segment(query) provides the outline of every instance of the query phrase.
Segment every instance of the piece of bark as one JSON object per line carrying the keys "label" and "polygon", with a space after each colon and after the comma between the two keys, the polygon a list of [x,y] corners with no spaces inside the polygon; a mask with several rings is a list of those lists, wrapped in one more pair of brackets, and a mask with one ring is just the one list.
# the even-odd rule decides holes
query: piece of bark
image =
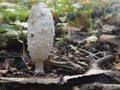
{"label": "piece of bark", "polygon": [[89,65],[83,62],[73,63],[75,62],[69,61],[60,61],[50,60],[51,67],[54,67],[52,68],[59,70],[57,71],[66,72],[66,75],[68,71],[70,73],[73,74],[71,73],[75,74],[79,74],[85,72],[86,68],[88,68]]}
{"label": "piece of bark", "polygon": [[31,84],[35,83],[42,84],[58,84],[60,81],[60,77],[52,78],[47,78],[49,77],[45,78],[43,77],[39,78],[35,77],[36,78],[10,78],[0,77],[0,82],[5,82],[5,81],[10,83],[15,82],[21,83],[24,84],[31,83]]}
{"label": "piece of bark", "polygon": [[50,61],[52,65],[60,68],[61,67],[62,68],[69,69],[75,71],[73,70],[83,69],[83,67],[70,61],[68,61],[64,62],[51,60],[52,61]]}
{"label": "piece of bark", "polygon": [[98,40],[98,41],[102,42],[106,42],[116,46],[119,46],[120,42],[119,43],[120,38],[118,36],[112,35],[101,35]]}

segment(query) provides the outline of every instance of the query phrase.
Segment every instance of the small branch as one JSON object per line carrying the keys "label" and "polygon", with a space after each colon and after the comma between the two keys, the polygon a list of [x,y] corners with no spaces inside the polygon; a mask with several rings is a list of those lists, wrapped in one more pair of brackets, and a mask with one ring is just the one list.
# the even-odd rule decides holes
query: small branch
{"label": "small branch", "polygon": [[20,32],[21,30],[21,33],[22,43],[23,41],[22,45],[23,51],[22,49],[23,57],[25,57],[25,37],[21,26],[19,26]]}
{"label": "small branch", "polygon": [[60,68],[64,71],[70,71],[71,73],[75,71],[76,73],[80,73],[84,71],[84,68],[85,70],[88,65],[82,62],[76,63],[75,63],[71,61],[63,61],[65,62],[61,61],[50,60],[51,66],[58,68]]}
{"label": "small branch", "polygon": [[25,59],[24,57],[26,56],[21,55],[21,57],[23,61],[27,68],[28,70],[29,68],[30,67],[26,64]]}
{"label": "small branch", "polygon": [[90,55],[94,56],[97,60],[98,59],[100,58],[98,57],[94,54],[88,51],[81,48],[79,48],[79,50],[89,54]]}
{"label": "small branch", "polygon": [[79,53],[79,50],[89,54],[90,55],[94,56],[97,60],[98,59],[100,58],[98,57],[94,54],[85,50],[81,48],[78,48],[72,45],[69,45],[71,48],[72,49],[77,53]]}
{"label": "small branch", "polygon": [[82,66],[87,67],[89,65],[84,62],[82,62],[78,60],[77,63]]}

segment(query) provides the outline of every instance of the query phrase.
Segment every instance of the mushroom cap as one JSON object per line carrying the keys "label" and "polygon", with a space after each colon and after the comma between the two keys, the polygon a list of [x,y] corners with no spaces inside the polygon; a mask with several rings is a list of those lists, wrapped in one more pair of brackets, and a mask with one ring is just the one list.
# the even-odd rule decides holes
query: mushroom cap
{"label": "mushroom cap", "polygon": [[34,4],[31,9],[31,13],[28,20],[28,39],[27,37],[28,43],[27,41],[28,46],[28,50],[30,55],[32,59],[36,60],[40,59],[38,60],[43,60],[47,59],[53,44],[54,34],[54,22],[52,16],[52,15],[49,8],[44,3],[40,2],[35,4]]}

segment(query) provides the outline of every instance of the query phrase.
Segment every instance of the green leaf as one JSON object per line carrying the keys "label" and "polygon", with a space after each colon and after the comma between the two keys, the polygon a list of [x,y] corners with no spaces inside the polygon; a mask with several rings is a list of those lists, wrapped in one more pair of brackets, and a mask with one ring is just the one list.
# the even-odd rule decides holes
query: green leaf
{"label": "green leaf", "polygon": [[82,12],[88,14],[92,13],[92,9],[87,9]]}
{"label": "green leaf", "polygon": [[5,33],[6,31],[2,29],[0,29],[0,33]]}
{"label": "green leaf", "polygon": [[1,32],[11,33],[12,34],[16,34],[17,35],[18,34],[18,30],[17,26],[14,25],[2,24],[0,27]]}
{"label": "green leaf", "polygon": [[59,37],[54,39],[56,39],[56,40],[60,41],[64,41],[64,39]]}
{"label": "green leaf", "polygon": [[6,31],[12,30],[16,30],[17,31],[18,30],[17,26],[13,25],[3,24],[0,26],[0,28]]}
{"label": "green leaf", "polygon": [[64,34],[64,39],[67,39],[72,37],[68,34],[66,34],[65,36]]}

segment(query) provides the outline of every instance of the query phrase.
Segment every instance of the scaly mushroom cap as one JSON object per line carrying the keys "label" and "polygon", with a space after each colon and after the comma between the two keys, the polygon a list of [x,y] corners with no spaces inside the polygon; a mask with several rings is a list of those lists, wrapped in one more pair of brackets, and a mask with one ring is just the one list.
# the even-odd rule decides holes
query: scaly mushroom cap
{"label": "scaly mushroom cap", "polygon": [[30,55],[33,60],[36,60],[36,71],[38,71],[39,69],[39,71],[43,69],[43,60],[46,60],[47,59],[53,44],[54,32],[54,22],[49,8],[44,3],[40,2],[35,4],[34,4],[31,9],[31,13],[28,20],[28,36],[27,41],[28,39],[28,50]]}

